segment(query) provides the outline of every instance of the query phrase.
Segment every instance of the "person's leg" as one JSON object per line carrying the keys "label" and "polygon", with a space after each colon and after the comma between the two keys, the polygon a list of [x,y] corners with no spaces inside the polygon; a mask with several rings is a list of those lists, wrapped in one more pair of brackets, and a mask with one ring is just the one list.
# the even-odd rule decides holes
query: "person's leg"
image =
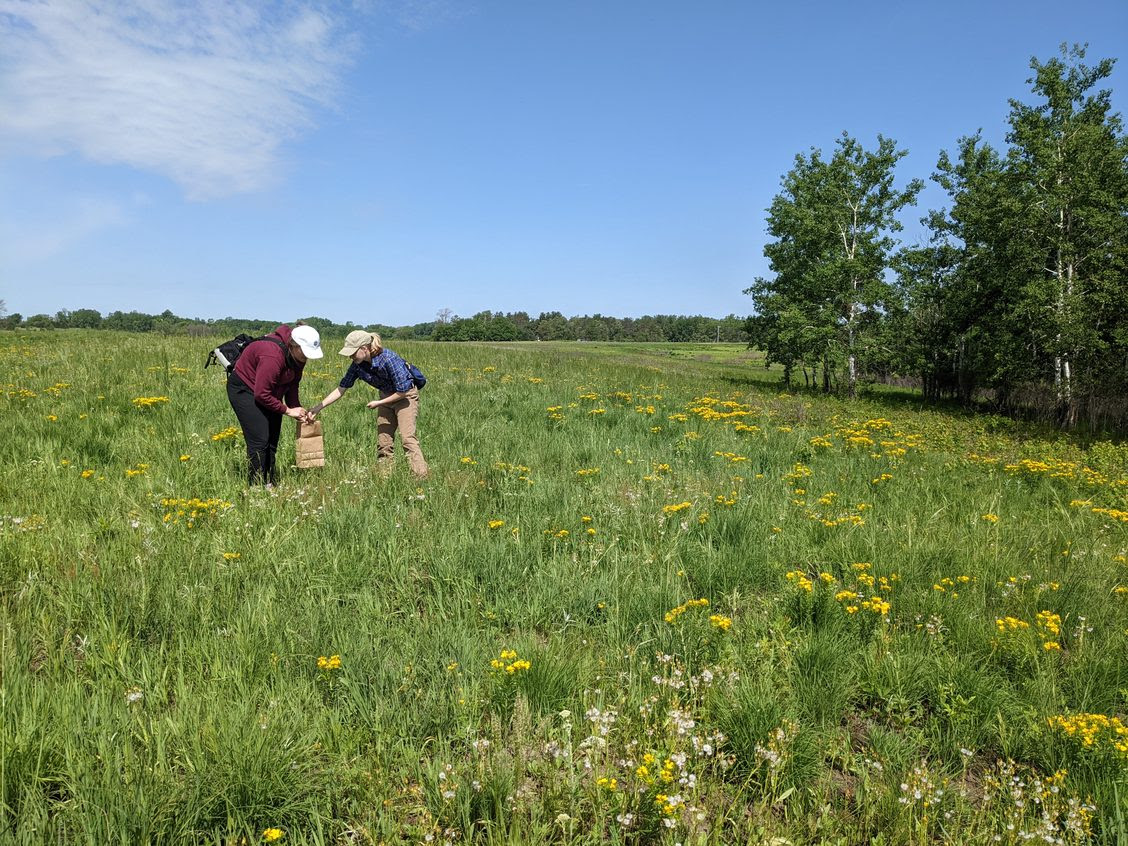
{"label": "person's leg", "polygon": [[265,459],[263,471],[263,476],[267,484],[277,484],[276,456],[282,425],[283,415],[264,410],[268,423],[268,434],[265,452]]}
{"label": "person's leg", "polygon": [[230,403],[235,413],[243,433],[248,457],[248,484],[265,483],[271,481],[264,473],[268,462],[267,450],[270,433],[270,423],[262,408],[255,401],[252,391],[240,382],[229,378],[227,389]]}
{"label": "person's leg", "polygon": [[417,389],[413,389],[402,402],[396,404],[399,429],[403,449],[406,454],[411,471],[418,477],[424,478],[428,475],[429,469],[421,449],[417,434],[417,422],[419,411],[419,395]]}
{"label": "person's leg", "polygon": [[394,438],[397,427],[397,417],[393,408],[389,406],[380,406],[378,410],[378,427],[377,448],[378,466],[383,474],[391,471],[394,465]]}

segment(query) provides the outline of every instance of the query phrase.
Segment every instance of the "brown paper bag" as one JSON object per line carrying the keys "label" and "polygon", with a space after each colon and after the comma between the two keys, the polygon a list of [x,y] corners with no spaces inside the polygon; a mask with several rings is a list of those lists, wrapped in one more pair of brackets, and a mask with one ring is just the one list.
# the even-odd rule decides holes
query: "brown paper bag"
{"label": "brown paper bag", "polygon": [[310,424],[298,423],[295,444],[295,463],[298,468],[308,468],[325,466],[322,422],[316,421]]}

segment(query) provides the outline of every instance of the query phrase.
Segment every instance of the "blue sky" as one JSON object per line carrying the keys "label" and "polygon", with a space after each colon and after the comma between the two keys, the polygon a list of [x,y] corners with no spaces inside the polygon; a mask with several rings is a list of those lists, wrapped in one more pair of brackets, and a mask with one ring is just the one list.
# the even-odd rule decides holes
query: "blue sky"
{"label": "blue sky", "polygon": [[[473,0],[354,0],[350,3],[138,0],[0,0],[0,295],[10,312],[29,314],[81,308],[281,319],[315,315],[342,321],[399,325],[432,320],[441,308],[466,317],[480,310],[616,315],[748,313],[750,301],[741,291],[766,269],[764,215],[796,153],[816,146],[828,151],[844,129],[871,147],[880,132],[910,151],[898,170],[900,182],[931,174],[938,152],[978,129],[995,144],[1003,142],[1008,97],[1029,101],[1029,58],[1049,59],[1062,41],[1090,43],[1088,59],[1120,58],[1110,84],[1115,108],[1125,111],[1128,4],[1122,0],[839,3]],[[906,240],[919,237],[918,217],[944,197],[931,187],[907,218]]]}

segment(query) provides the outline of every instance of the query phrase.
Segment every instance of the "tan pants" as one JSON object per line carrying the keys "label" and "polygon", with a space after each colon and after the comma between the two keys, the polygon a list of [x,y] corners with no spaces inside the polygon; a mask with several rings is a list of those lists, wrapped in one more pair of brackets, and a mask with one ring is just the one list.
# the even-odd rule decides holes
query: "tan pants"
{"label": "tan pants", "polygon": [[411,471],[418,477],[426,477],[428,473],[428,466],[421,450],[416,430],[416,425],[419,412],[419,390],[413,387],[404,398],[393,404],[378,407],[378,457],[384,470],[390,470],[394,456],[394,435],[399,430],[403,450],[406,454]]}

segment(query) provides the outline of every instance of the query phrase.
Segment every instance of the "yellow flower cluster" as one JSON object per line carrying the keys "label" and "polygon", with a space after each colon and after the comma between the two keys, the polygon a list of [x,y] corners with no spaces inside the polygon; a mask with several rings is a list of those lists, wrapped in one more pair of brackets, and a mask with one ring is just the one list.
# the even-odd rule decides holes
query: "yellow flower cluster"
{"label": "yellow flower cluster", "polygon": [[1128,727],[1117,717],[1111,717],[1101,714],[1079,713],[1071,715],[1057,715],[1049,717],[1047,722],[1051,730],[1059,731],[1066,736],[1079,742],[1083,748],[1097,750],[1105,743],[1128,760]]}
{"label": "yellow flower cluster", "polygon": [[669,797],[665,794],[660,793],[655,795],[654,799],[655,803],[659,808],[661,814],[668,819],[673,819],[677,814],[677,809],[682,800],[674,801],[673,797]]}
{"label": "yellow flower cluster", "polygon": [[722,457],[733,463],[737,463],[746,461],[749,459],[745,456],[730,452],[715,451],[713,455],[717,457]]}
{"label": "yellow flower cluster", "polygon": [[958,598],[959,592],[955,589],[960,585],[966,584],[972,581],[971,577],[966,575],[961,575],[953,579],[946,576],[933,585],[933,590],[939,592],[948,594],[953,599]]}
{"label": "yellow flower cluster", "polygon": [[502,528],[505,524],[505,520],[496,519],[492,519],[494,520],[489,520],[487,525],[490,530],[494,530]]}
{"label": "yellow flower cluster", "polygon": [[761,413],[760,409],[751,407],[732,401],[723,402],[716,398],[706,396],[693,401],[688,411],[704,420],[730,422],[736,421],[753,414]]}
{"label": "yellow flower cluster", "polygon": [[597,467],[593,468],[589,468],[581,469],[576,471],[576,475],[580,477],[587,477],[596,475],[600,473],[600,468]]}
{"label": "yellow flower cluster", "polygon": [[[1115,489],[1128,487],[1128,478],[1122,477],[1116,478],[1075,462],[1052,458],[1046,458],[1041,460],[1025,458],[1003,466],[1005,471],[1013,475],[1040,476],[1073,480],[1090,487],[1106,487]],[[972,455],[971,459],[986,463],[988,459]]]}
{"label": "yellow flower cluster", "polygon": [[891,609],[891,603],[879,596],[874,595],[868,600],[861,602],[861,608],[867,610],[884,617],[888,615]]}
{"label": "yellow flower cluster", "polygon": [[1046,634],[1055,636],[1060,634],[1060,629],[1061,619],[1060,615],[1053,613],[1047,610],[1043,610],[1036,615],[1036,623],[1041,630]]}
{"label": "yellow flower cluster", "polygon": [[1128,511],[1115,509],[1095,507],[1091,509],[1092,513],[1106,516],[1114,520],[1121,522],[1128,523]]}
{"label": "yellow flower cluster", "polygon": [[[892,591],[900,578],[899,573],[892,573],[888,576],[875,576],[872,571],[873,567],[872,562],[855,562],[850,566],[857,584],[850,586],[844,586],[833,595],[836,601],[843,604],[843,610],[848,614],[854,615],[860,610],[869,611],[887,620],[891,609],[891,601],[871,591],[877,590],[886,595]],[[832,575],[824,572],[819,575],[820,580],[829,586],[836,581]],[[863,589],[871,592],[868,599],[865,599]]]}
{"label": "yellow flower cluster", "polygon": [[785,481],[793,484],[802,479],[812,476],[812,470],[801,463],[796,463],[791,472],[784,476]]}
{"label": "yellow flower cluster", "polygon": [[692,503],[688,501],[684,501],[680,503],[667,505],[662,508],[664,514],[673,514],[692,507]]}
{"label": "yellow flower cluster", "polygon": [[235,437],[242,437],[241,429],[237,426],[231,426],[219,432],[211,435],[211,440],[216,442]]}
{"label": "yellow flower cluster", "polygon": [[996,619],[996,629],[1001,633],[1009,633],[1029,629],[1029,623],[1023,620],[1010,616]]}
{"label": "yellow flower cluster", "polygon": [[272,827],[264,830],[262,836],[264,842],[270,843],[280,841],[284,836],[284,832],[281,828]]}
{"label": "yellow flower cluster", "polygon": [[531,668],[531,664],[528,660],[518,658],[518,654],[515,650],[509,649],[505,649],[500,651],[498,658],[491,660],[490,665],[493,670],[502,671],[509,675],[514,675],[520,672],[527,671]]}
{"label": "yellow flower cluster", "polygon": [[[719,422],[730,427],[735,431],[753,434],[761,431],[761,427],[745,423],[745,417],[765,414],[761,407],[745,405],[734,401],[721,401],[718,397],[706,396],[692,400],[688,407],[691,413],[703,420]],[[669,415],[670,420],[683,423],[689,418],[683,414]]]}
{"label": "yellow flower cluster", "polygon": [[1061,630],[1061,617],[1057,614],[1044,609],[1036,615],[1035,621],[1040,633],[1044,639],[1043,646],[1044,651],[1061,651],[1061,645],[1056,640]]}
{"label": "yellow flower cluster", "polygon": [[[828,528],[840,526],[860,526],[865,524],[865,520],[860,514],[872,506],[866,503],[858,503],[853,512],[849,511],[844,512],[840,511],[830,514],[823,513],[807,508],[804,513],[805,518],[819,523]],[[837,497],[837,493],[832,491],[823,494],[816,500],[816,504],[825,507],[833,506]],[[797,507],[806,508],[808,502],[804,499],[793,499],[792,504]],[[798,496],[803,496],[807,492],[805,488],[795,488],[794,493]]]}
{"label": "yellow flower cluster", "polygon": [[802,571],[798,570],[794,570],[785,574],[785,579],[790,582],[794,582],[801,589],[809,593],[813,591],[814,584],[812,579]]}
{"label": "yellow flower cluster", "polygon": [[[1035,616],[1035,630],[1039,637],[1043,640],[1042,647],[1044,651],[1061,651],[1061,645],[1056,641],[1061,631],[1061,616],[1048,610],[1043,610]],[[1019,618],[1009,616],[996,619],[996,628],[999,633],[1006,635],[1012,635],[1030,630],[1031,624]]]}
{"label": "yellow flower cluster", "polygon": [[318,668],[323,671],[328,672],[339,670],[342,666],[342,662],[338,653],[328,657],[324,656],[319,656],[317,663]]}
{"label": "yellow flower cluster", "polygon": [[124,471],[127,478],[132,478],[140,475],[144,475],[150,465],[143,463],[138,463],[132,468],[128,468]]}
{"label": "yellow flower cluster", "polygon": [[218,516],[228,509],[233,507],[232,503],[216,498],[204,500],[194,498],[165,498],[161,500],[161,506],[167,510],[162,520],[167,524],[175,524],[184,520],[187,526],[191,527],[200,519]]}
{"label": "yellow flower cluster", "polygon": [[709,600],[704,598],[690,600],[668,611],[664,616],[665,622],[671,625],[676,624],[678,618],[692,608],[705,607],[709,606]]}
{"label": "yellow flower cluster", "polygon": [[709,616],[709,623],[715,628],[721,631],[728,631],[731,627],[732,623],[732,619],[729,617],[717,614]]}
{"label": "yellow flower cluster", "polygon": [[138,408],[148,408],[170,402],[169,397],[165,396],[153,396],[151,397],[137,397],[132,400],[133,405]]}

